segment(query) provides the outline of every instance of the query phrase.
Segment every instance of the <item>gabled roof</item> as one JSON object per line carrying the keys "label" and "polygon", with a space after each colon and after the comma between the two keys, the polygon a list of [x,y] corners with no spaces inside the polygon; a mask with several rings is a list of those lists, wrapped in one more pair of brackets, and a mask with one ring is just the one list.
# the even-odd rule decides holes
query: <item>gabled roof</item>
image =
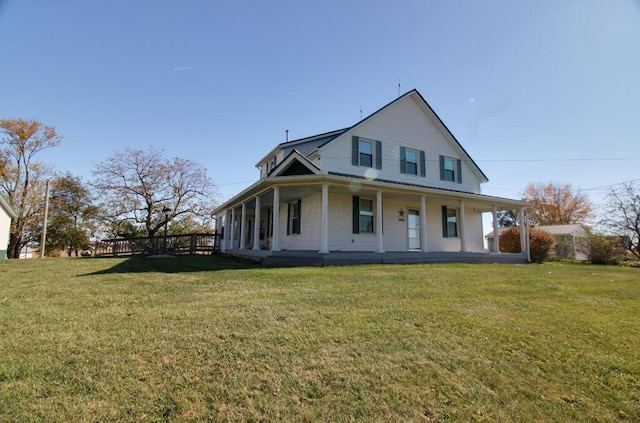
{"label": "gabled roof", "polygon": [[315,164],[310,161],[302,154],[298,150],[294,149],[269,173],[268,177],[287,176],[309,174],[316,174],[320,173],[320,169]]}
{"label": "gabled roof", "polygon": [[298,146],[304,144],[311,142],[321,142],[322,144],[326,143],[322,141],[333,139],[346,131],[351,128],[345,128],[311,136],[299,139],[284,142],[277,145],[268,153],[264,157],[260,159],[256,165],[258,168],[262,163],[266,161],[279,150],[285,148]]}
{"label": "gabled roof", "polygon": [[460,150],[466,157],[469,164],[478,171],[481,178],[488,182],[488,178],[458,141],[452,133],[427,102],[417,89],[414,89],[397,98],[355,124],[351,127],[344,130],[318,147],[318,149],[329,143],[345,132],[355,129],[359,126],[371,119],[381,112],[394,104],[403,100],[408,97],[412,96],[418,99],[418,102],[422,104],[426,112],[432,116],[443,131]]}
{"label": "gabled roof", "polygon": [[5,198],[5,196],[0,194],[0,206],[5,212],[8,215],[13,219],[15,219],[18,217],[16,212],[15,210],[10,203],[8,199]]}
{"label": "gabled roof", "polygon": [[256,167],[260,167],[263,162],[269,158],[279,150],[287,147],[298,146],[305,143],[322,141],[316,149],[319,149],[331,142],[348,131],[353,130],[373,118],[388,107],[409,97],[414,97],[422,105],[425,112],[433,117],[436,124],[440,126],[445,135],[450,138],[450,140],[460,151],[466,157],[465,161],[473,168],[477,171],[480,178],[487,182],[490,180],[488,178],[459,142],[448,128],[431,107],[417,89],[412,90],[397,98],[361,120],[350,127],[332,131],[299,139],[281,143],[275,147],[256,164]]}

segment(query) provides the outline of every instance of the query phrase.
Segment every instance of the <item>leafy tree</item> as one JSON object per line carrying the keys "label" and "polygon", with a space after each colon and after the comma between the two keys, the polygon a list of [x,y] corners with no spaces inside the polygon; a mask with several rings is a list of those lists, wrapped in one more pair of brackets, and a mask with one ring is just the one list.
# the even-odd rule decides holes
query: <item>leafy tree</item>
{"label": "leafy tree", "polygon": [[530,183],[525,189],[522,199],[533,204],[532,210],[529,214],[531,223],[535,225],[554,225],[584,223],[593,217],[593,207],[587,195],[580,192],[574,192],[571,184],[556,185],[550,182],[545,185],[538,183]]}
{"label": "leafy tree", "polygon": [[604,209],[605,218],[599,223],[621,237],[625,242],[625,248],[638,258],[640,258],[640,188],[636,187],[633,183],[628,183],[620,187],[611,189],[606,198],[606,203]]}
{"label": "leafy tree", "polygon": [[13,119],[0,119],[0,132],[5,135],[0,141],[0,187],[9,199],[16,210],[18,217],[12,221],[7,256],[11,258],[18,258],[21,250],[28,240],[27,233],[33,233],[40,223],[38,219],[40,215],[46,186],[45,179],[50,173],[49,168],[46,164],[35,161],[34,156],[42,150],[60,145],[62,137],[58,135],[54,127],[45,125],[37,120]]}
{"label": "leafy tree", "polygon": [[60,175],[54,180],[50,197],[49,220],[47,235],[47,251],[64,250],[69,256],[74,252],[77,257],[80,250],[90,249],[90,235],[96,232],[97,227],[98,209],[93,203],[92,195],[88,188],[83,185],[81,179],[67,173],[64,175]]}
{"label": "leafy tree", "polygon": [[497,212],[498,223],[499,227],[506,228],[516,226],[518,226],[519,217],[517,212],[513,210],[503,210]]}
{"label": "leafy tree", "polygon": [[[104,161],[97,164],[93,170],[94,178],[93,185],[102,201],[100,205],[105,214],[106,223],[116,234],[121,236],[133,231],[144,231],[144,235],[152,237],[162,230],[166,222],[182,216],[209,216],[218,196],[216,188],[212,181],[207,175],[204,167],[190,160],[178,157],[170,159],[164,158],[161,151],[151,148],[147,150],[126,149],[115,153]],[[169,213],[163,212],[168,208]]]}

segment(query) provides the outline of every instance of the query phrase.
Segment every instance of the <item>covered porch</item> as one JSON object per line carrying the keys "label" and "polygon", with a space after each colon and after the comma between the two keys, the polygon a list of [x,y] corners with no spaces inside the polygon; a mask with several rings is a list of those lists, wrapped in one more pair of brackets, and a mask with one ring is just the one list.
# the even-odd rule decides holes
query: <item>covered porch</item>
{"label": "covered porch", "polygon": [[523,250],[518,254],[499,253],[499,242],[493,243],[491,251],[485,249],[482,222],[482,213],[491,213],[494,231],[498,226],[498,212],[502,210],[518,210],[520,222],[527,222],[525,216],[528,203],[520,201],[469,193],[335,175],[297,175],[263,179],[216,209],[218,233],[222,233],[221,252],[270,264],[326,266],[330,265],[376,263],[467,262],[507,263],[523,263],[528,261],[528,228],[521,232]]}

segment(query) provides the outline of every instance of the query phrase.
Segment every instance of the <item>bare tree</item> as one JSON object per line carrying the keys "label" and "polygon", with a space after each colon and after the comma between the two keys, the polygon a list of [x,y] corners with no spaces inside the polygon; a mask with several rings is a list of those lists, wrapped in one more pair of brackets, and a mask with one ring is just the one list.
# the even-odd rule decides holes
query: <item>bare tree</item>
{"label": "bare tree", "polygon": [[538,183],[530,183],[525,189],[522,199],[534,204],[529,215],[532,223],[535,225],[553,225],[585,223],[594,217],[592,204],[586,194],[579,192],[574,192],[571,184],[556,185],[550,182],[545,185]]}
{"label": "bare tree", "polygon": [[147,236],[153,237],[169,221],[179,216],[192,215],[199,216],[210,215],[218,196],[216,188],[212,181],[207,175],[204,167],[190,160],[178,157],[170,159],[164,158],[161,151],[150,148],[146,150],[127,149],[115,153],[104,161],[96,164],[93,172],[94,178],[93,184],[101,201],[100,207],[108,224],[117,235],[137,229],[143,229]]}
{"label": "bare tree", "polygon": [[62,137],[58,135],[54,127],[45,125],[37,120],[13,119],[1,119],[0,124],[0,130],[5,136],[0,141],[0,187],[7,196],[18,213],[18,218],[12,221],[8,251],[8,258],[18,258],[22,247],[26,242],[25,233],[29,230],[35,232],[34,227],[39,224],[38,219],[46,184],[44,179],[49,173],[49,168],[46,164],[35,161],[34,156],[42,150],[59,145]]}
{"label": "bare tree", "polygon": [[633,254],[640,259],[640,189],[632,183],[628,183],[618,188],[612,188],[606,198],[606,203],[604,209],[605,218],[600,223],[600,224],[621,237],[624,242],[624,246]]}

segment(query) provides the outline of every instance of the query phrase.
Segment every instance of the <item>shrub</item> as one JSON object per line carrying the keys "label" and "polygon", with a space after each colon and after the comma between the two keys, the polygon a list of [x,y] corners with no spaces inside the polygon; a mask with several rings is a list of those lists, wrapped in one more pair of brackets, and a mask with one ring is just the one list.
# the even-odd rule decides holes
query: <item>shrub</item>
{"label": "shrub", "polygon": [[592,264],[617,264],[619,260],[618,258],[617,247],[618,242],[608,237],[601,235],[593,235],[590,237],[589,258]]}
{"label": "shrub", "polygon": [[[531,261],[537,263],[543,263],[547,258],[555,242],[554,238],[547,232],[538,228],[532,227],[529,233],[530,253]],[[521,251],[520,238],[520,231],[519,227],[513,227],[502,232],[499,237],[500,251],[511,253],[517,253]]]}
{"label": "shrub", "polygon": [[499,238],[499,244],[501,252],[512,253],[517,253],[521,252],[520,235],[519,227],[512,227],[508,229],[501,232]]}
{"label": "shrub", "polygon": [[554,238],[546,231],[533,227],[530,231],[530,251],[531,261],[537,263],[543,263],[547,258],[555,242]]}

